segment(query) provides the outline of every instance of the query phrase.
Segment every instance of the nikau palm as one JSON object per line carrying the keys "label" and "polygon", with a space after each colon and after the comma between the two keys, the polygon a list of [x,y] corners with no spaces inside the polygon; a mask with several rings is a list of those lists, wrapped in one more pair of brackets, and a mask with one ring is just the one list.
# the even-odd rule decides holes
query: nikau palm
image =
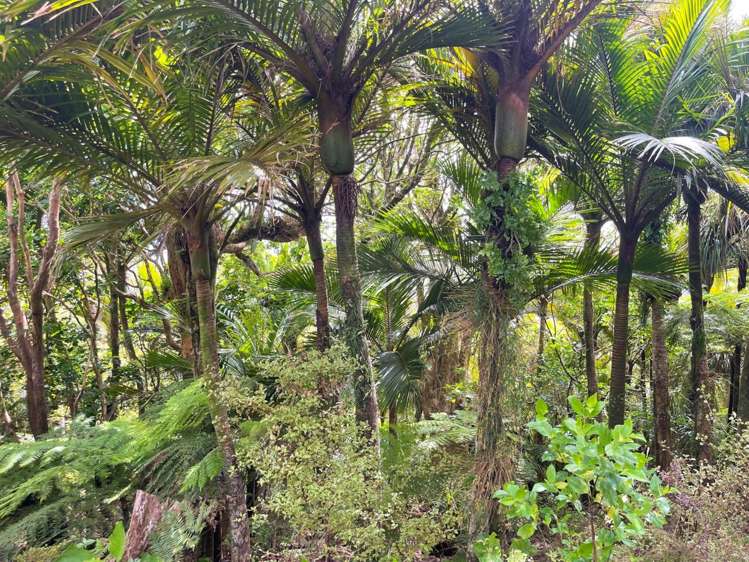
{"label": "nikau palm", "polygon": [[663,17],[664,29],[659,50],[643,58],[642,35],[631,34],[626,20],[600,23],[580,38],[580,61],[547,73],[539,103],[539,125],[548,132],[551,144],[538,143],[537,149],[558,167],[606,213],[619,231],[619,265],[608,412],[610,425],[622,424],[624,417],[630,271],[640,233],[675,200],[682,180],[689,177],[702,165],[709,175],[721,159],[718,147],[706,140],[682,134],[692,116],[710,106],[710,98],[703,95],[707,73],[705,53],[711,24],[725,7],[719,3],[694,0],[675,3]]}
{"label": "nikau palm", "polygon": [[[435,96],[427,95],[426,104],[430,107],[481,166],[496,173],[499,183],[497,193],[507,192],[511,175],[526,152],[530,94],[542,69],[601,1],[556,3],[519,0],[494,4],[480,3],[484,13],[506,27],[511,39],[497,48],[463,50],[456,53],[455,62],[445,79],[437,82]],[[485,289],[490,306],[482,336],[478,401],[479,412],[474,490],[469,534],[474,539],[490,530],[496,523],[497,508],[491,496],[509,477],[509,460],[499,452],[503,433],[501,409],[504,372],[507,363],[509,320],[514,315],[510,295],[514,288],[511,281],[498,279],[487,267],[484,276]],[[488,245],[494,247],[501,259],[513,259],[512,254],[532,252],[531,248],[510,249],[508,242],[516,235],[503,222],[504,208],[490,205],[488,225],[484,233]],[[441,70],[438,62],[431,70]]]}
{"label": "nikau palm", "polygon": [[339,280],[345,303],[346,322],[345,341],[360,365],[353,378],[358,419],[367,423],[373,442],[378,440],[379,412],[368,344],[365,336],[354,228],[357,206],[357,185],[352,175],[356,162],[353,139],[355,114],[368,108],[357,103],[361,92],[379,81],[395,61],[414,52],[451,45],[482,45],[503,40],[496,26],[482,18],[480,12],[470,8],[455,12],[447,10],[430,1],[397,2],[382,0],[373,4],[352,0],[330,3],[311,0],[283,3],[266,0],[255,0],[248,2],[208,2],[199,0],[188,4],[198,15],[206,15],[206,9],[216,16],[223,34],[230,42],[241,41],[249,55],[262,57],[277,69],[298,81],[316,102],[320,158],[331,178],[336,218],[336,245]]}

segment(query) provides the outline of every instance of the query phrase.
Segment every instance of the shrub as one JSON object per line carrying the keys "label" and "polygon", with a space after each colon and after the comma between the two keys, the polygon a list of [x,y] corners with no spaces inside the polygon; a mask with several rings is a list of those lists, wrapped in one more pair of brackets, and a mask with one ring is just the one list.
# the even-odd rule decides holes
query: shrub
{"label": "shrub", "polygon": [[265,415],[253,422],[245,424],[246,438],[242,440],[240,453],[245,464],[258,470],[263,491],[253,519],[259,533],[267,537],[263,555],[277,557],[276,549],[283,551],[283,560],[317,559],[321,557],[337,560],[417,560],[450,535],[446,517],[432,506],[421,504],[394,491],[384,481],[376,453],[367,441],[348,400],[339,398],[351,369],[351,363],[339,348],[324,353],[310,352],[303,357],[282,358],[262,365],[265,374],[277,381],[276,403],[257,406]]}
{"label": "shrub", "polygon": [[633,432],[631,420],[612,428],[595,420],[604,406],[592,395],[585,403],[572,396],[568,401],[577,418],[567,418],[559,426],[552,426],[545,417],[549,409],[543,401],[536,402],[536,419],[527,425],[548,440],[548,447],[542,458],[548,462],[544,481],[535,483],[530,490],[513,482],[507,484],[495,495],[508,510],[508,516],[526,521],[518,530],[513,547],[526,552],[532,552],[530,540],[541,526],[561,540],[560,555],[564,561],[609,560],[614,546],[619,543],[630,544],[643,535],[647,525],[662,526],[670,506],[664,495],[669,490],[663,487],[655,471],[647,468],[648,456],[637,451],[644,438]]}

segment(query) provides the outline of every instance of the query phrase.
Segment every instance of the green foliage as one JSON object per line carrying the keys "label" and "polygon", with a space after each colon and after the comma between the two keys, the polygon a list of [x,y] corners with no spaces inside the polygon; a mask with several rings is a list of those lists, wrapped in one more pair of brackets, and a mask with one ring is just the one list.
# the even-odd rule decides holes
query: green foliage
{"label": "green foliage", "polygon": [[256,468],[269,494],[260,501],[254,521],[257,526],[270,525],[270,532],[281,534],[272,538],[273,543],[285,543],[285,549],[298,559],[325,556],[338,560],[371,560],[412,559],[419,553],[426,553],[450,533],[439,512],[413,500],[407,501],[387,486],[379,469],[375,451],[369,446],[347,400],[337,400],[352,368],[350,361],[339,347],[325,353],[309,352],[302,356],[281,358],[264,364],[261,369],[268,376],[277,380],[278,400],[262,419],[262,431],[252,431],[252,435],[241,442],[240,456],[246,466]]}
{"label": "green foliage", "polygon": [[[126,544],[125,541],[126,536],[124,526],[122,521],[118,521],[115,525],[105,544],[103,541],[95,541],[93,549],[84,548],[82,545],[70,545],[55,562],[103,562],[108,561],[120,562],[123,558]],[[158,562],[158,560],[151,557],[147,559],[140,559],[144,562]]]}
{"label": "green foliage", "polygon": [[201,460],[190,468],[185,474],[181,489],[183,493],[191,490],[200,491],[204,488],[207,483],[218,476],[224,467],[224,461],[223,457],[218,449],[214,449]]}
{"label": "green foliage", "polygon": [[530,539],[541,526],[545,527],[553,534],[560,536],[563,546],[559,552],[565,561],[609,560],[614,546],[619,543],[630,545],[645,533],[647,525],[663,526],[670,505],[665,496],[670,490],[663,486],[654,471],[646,467],[648,456],[637,451],[644,438],[633,431],[631,422],[611,428],[596,419],[604,408],[594,395],[583,402],[573,396],[568,401],[577,418],[567,418],[559,426],[552,426],[547,419],[548,406],[540,399],[536,404],[536,419],[527,426],[548,440],[548,447],[542,459],[548,462],[544,482],[538,482],[530,489],[511,482],[495,495],[508,508],[508,516],[528,521],[518,529],[515,545],[527,551],[531,548]]}
{"label": "green foliage", "polygon": [[742,562],[749,559],[749,537],[745,531],[749,526],[749,514],[746,509],[746,498],[749,494],[749,480],[745,477],[749,471],[749,430],[731,432],[716,448],[715,464],[704,464],[697,466],[688,458],[676,458],[663,476],[664,482],[676,488],[671,500],[672,510],[667,528],[654,530],[637,549],[622,547],[615,552],[622,559],[630,557],[643,561],[662,562],[680,561],[691,562]]}
{"label": "green foliage", "polygon": [[474,210],[473,218],[480,231],[490,233],[482,251],[488,262],[489,271],[493,277],[518,293],[512,297],[522,305],[524,297],[533,286],[532,281],[536,264],[532,254],[534,249],[542,239],[543,229],[533,182],[521,173],[513,174],[502,183],[497,180],[494,174],[486,173],[483,177],[482,183],[484,196]]}
{"label": "green foliage", "polygon": [[218,509],[216,501],[205,501],[196,505],[185,500],[177,503],[164,513],[149,539],[148,554],[157,560],[171,561],[180,559],[184,553],[194,550],[199,544],[202,532],[211,521]]}
{"label": "green foliage", "polygon": [[476,542],[473,546],[474,553],[480,562],[524,562],[529,559],[526,554],[519,550],[515,549],[511,549],[506,559],[503,555],[501,544],[495,533],[491,534]]}
{"label": "green foliage", "polygon": [[[131,439],[136,424],[125,420],[94,426],[86,419],[77,419],[65,430],[53,434],[41,441],[10,443],[0,446],[0,488],[4,489],[0,503],[0,524],[4,527],[0,533],[0,553],[12,553],[32,544],[44,544],[46,538],[55,538],[76,530],[76,524],[85,525],[89,517],[102,517],[106,511],[97,515],[100,502],[126,484],[126,458],[123,453]],[[30,511],[25,507],[29,502],[43,509]],[[61,512],[73,520],[71,526],[60,516]],[[44,506],[56,506],[49,509]]]}
{"label": "green foliage", "polygon": [[45,545],[49,542],[94,535],[111,524],[111,517],[119,517],[116,500],[138,487],[175,496],[203,491],[224,467],[221,457],[215,453],[215,438],[210,428],[206,397],[199,380],[166,394],[166,398],[149,409],[141,420],[124,418],[111,422],[95,425],[83,418],[76,419],[65,429],[56,431],[43,440],[3,444],[0,448],[0,486],[4,492],[0,501],[0,557],[9,557],[31,546]]}

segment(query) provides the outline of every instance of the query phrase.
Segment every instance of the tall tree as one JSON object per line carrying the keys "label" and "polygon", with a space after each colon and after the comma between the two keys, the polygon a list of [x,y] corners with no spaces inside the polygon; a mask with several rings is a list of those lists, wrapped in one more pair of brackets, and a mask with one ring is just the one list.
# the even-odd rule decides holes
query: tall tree
{"label": "tall tree", "polygon": [[701,208],[705,195],[696,185],[683,191],[683,196],[686,207],[688,232],[689,288],[691,305],[690,326],[692,331],[690,375],[689,380],[689,396],[694,424],[695,452],[699,461],[709,461],[712,455],[710,441],[712,437],[712,414],[711,410],[712,392],[710,376],[707,363],[707,341],[704,323],[702,268],[700,231],[702,219]]}
{"label": "tall tree", "polygon": [[643,229],[674,201],[680,176],[689,174],[692,167],[706,161],[716,166],[721,157],[716,145],[682,133],[694,114],[684,109],[686,103],[696,114],[711,105],[716,92],[706,95],[703,80],[709,71],[704,55],[709,43],[710,26],[725,9],[725,3],[700,0],[682,0],[673,4],[662,16],[662,31],[658,32],[659,49],[655,50],[643,43],[644,28],[637,27],[630,33],[632,22],[626,18],[599,23],[578,39],[569,69],[559,69],[546,75],[539,101],[539,121],[551,136],[551,144],[537,143],[536,148],[560,169],[604,211],[619,231],[618,278],[614,319],[614,338],[608,411],[611,426],[624,422],[630,284],[638,239]]}
{"label": "tall tree", "polygon": [[[511,40],[500,48],[457,52],[453,71],[447,80],[439,80],[436,97],[430,96],[427,103],[481,166],[496,173],[497,184],[486,191],[486,224],[482,226],[488,247],[493,248],[495,266],[502,261],[522,260],[533,249],[513,243],[518,234],[504,220],[508,198],[513,200],[511,175],[526,152],[530,93],[542,68],[601,1],[571,2],[534,2],[518,0],[491,4],[480,2],[486,17],[493,17],[507,27]],[[487,263],[484,279],[487,306],[479,358],[478,422],[475,475],[469,533],[473,541],[496,525],[497,505],[491,498],[509,476],[512,461],[500,452],[504,433],[501,410],[505,371],[508,363],[510,320],[513,316],[512,293],[523,283],[502,275]],[[463,75],[467,83],[461,84]]]}
{"label": "tall tree", "polygon": [[483,45],[501,40],[497,27],[490,24],[473,5],[459,11],[448,10],[435,2],[379,0],[373,4],[352,0],[330,3],[317,0],[305,0],[289,5],[268,0],[255,0],[248,2],[205,2],[201,0],[191,4],[202,17],[208,7],[223,30],[229,30],[249,51],[261,57],[299,82],[316,102],[320,158],[331,179],[336,219],[336,246],[339,281],[345,305],[344,337],[351,352],[359,363],[353,382],[358,420],[367,423],[373,442],[378,443],[379,412],[368,344],[365,333],[361,289],[356,251],[355,225],[358,187],[353,175],[356,159],[353,138],[357,113],[366,113],[377,85],[392,64],[399,59],[417,51],[451,45]]}

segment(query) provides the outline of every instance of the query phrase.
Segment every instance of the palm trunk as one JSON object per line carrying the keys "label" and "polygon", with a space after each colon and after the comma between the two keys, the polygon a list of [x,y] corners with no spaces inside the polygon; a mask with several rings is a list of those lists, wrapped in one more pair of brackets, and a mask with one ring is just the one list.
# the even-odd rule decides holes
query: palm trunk
{"label": "palm trunk", "polygon": [[672,447],[670,421],[670,411],[668,357],[665,341],[664,316],[664,306],[661,300],[654,298],[651,303],[652,325],[652,364],[653,398],[655,458],[658,466],[665,470],[669,467],[672,457],[671,451]]}
{"label": "palm trunk", "polygon": [[185,233],[181,227],[176,226],[167,233],[166,242],[169,274],[171,283],[171,297],[178,301],[183,316],[179,324],[180,340],[180,356],[192,362],[193,367],[192,371],[184,374],[185,377],[200,376],[200,363],[199,354],[194,351],[199,349],[199,335],[195,299],[195,289],[190,270],[190,259],[189,252],[186,246]]}
{"label": "palm trunk", "polygon": [[637,236],[623,231],[620,236],[617,270],[617,283],[614,322],[613,342],[608,413],[608,422],[610,427],[624,423],[626,394],[627,364],[628,323],[629,315],[629,292],[631,281],[637,241]]}
{"label": "palm trunk", "polygon": [[324,352],[330,345],[330,334],[327,287],[323,248],[321,234],[321,218],[318,213],[305,221],[305,233],[313,266],[316,300],[316,343],[319,350]]}
{"label": "palm trunk", "polygon": [[[598,395],[598,387],[596,359],[595,317],[592,290],[586,283],[583,290],[583,334],[585,353],[585,367],[588,396]],[[600,215],[596,217],[586,217],[586,235],[585,248],[591,251],[598,248],[602,226],[602,221]]]}
{"label": "palm trunk", "polygon": [[[504,379],[509,364],[509,352],[508,347],[510,326],[513,315],[506,287],[491,277],[485,265],[482,277],[488,303],[487,317],[482,319],[479,358],[479,385],[476,398],[477,404],[477,427],[475,461],[471,511],[469,521],[469,542],[474,542],[497,526],[498,514],[498,503],[492,497],[510,477],[512,470],[512,456],[503,438],[502,406]],[[517,167],[517,159],[510,157],[499,157],[497,164],[497,175],[501,186]],[[501,243],[503,224],[496,224],[493,228],[501,232],[488,232],[489,236]],[[502,215],[500,210],[494,215]],[[474,560],[472,551],[469,555]]]}
{"label": "palm trunk", "polygon": [[[728,409],[728,419],[737,414],[738,408],[739,398],[741,390],[740,384],[742,351],[742,344],[735,345],[730,364],[730,379]],[[744,290],[746,286],[747,276],[747,271],[749,264],[742,256],[738,261],[738,272],[737,289],[739,293]]]}
{"label": "palm trunk", "polygon": [[692,331],[689,398],[691,404],[695,436],[695,452],[700,461],[710,460],[711,454],[710,442],[712,431],[711,410],[709,401],[712,395],[707,364],[707,355],[706,336],[704,328],[703,295],[701,273],[701,258],[700,237],[701,203],[693,194],[685,193],[684,198],[687,208],[689,277],[689,288],[691,305],[690,324]]}
{"label": "palm trunk", "polygon": [[475,459],[475,477],[472,494],[472,503],[469,524],[469,538],[471,543],[497,527],[499,503],[492,497],[512,475],[512,455],[503,438],[504,432],[502,417],[502,407],[504,380],[509,361],[508,348],[511,315],[505,291],[497,287],[492,279],[486,273],[484,281],[489,297],[489,315],[482,324],[479,357],[479,385],[477,393],[477,429]]}
{"label": "palm trunk", "polygon": [[193,224],[188,232],[188,246],[190,253],[191,272],[195,287],[196,304],[200,336],[200,356],[208,394],[212,421],[218,444],[224,458],[226,477],[226,509],[230,522],[231,562],[250,562],[250,536],[249,521],[246,503],[246,486],[243,474],[238,465],[228,411],[222,396],[222,380],[219,363],[217,327],[215,313],[213,264],[211,258],[216,255],[215,243],[208,224]]}
{"label": "palm trunk", "polygon": [[389,433],[393,436],[397,436],[398,412],[395,404],[391,404],[388,408],[388,429]]}
{"label": "palm trunk", "polygon": [[[740,380],[738,387],[737,409],[736,411],[738,418],[744,422],[749,422],[749,353],[746,353],[741,369]],[[744,343],[744,349],[749,351],[749,336]]]}
{"label": "palm trunk", "polygon": [[366,337],[362,305],[362,299],[355,242],[354,226],[357,204],[357,186],[355,180],[349,175],[332,177],[333,184],[336,222],[336,244],[339,279],[345,310],[344,337],[351,354],[359,362],[354,372],[353,382],[357,419],[367,424],[372,441],[379,450],[379,410],[372,366]]}

